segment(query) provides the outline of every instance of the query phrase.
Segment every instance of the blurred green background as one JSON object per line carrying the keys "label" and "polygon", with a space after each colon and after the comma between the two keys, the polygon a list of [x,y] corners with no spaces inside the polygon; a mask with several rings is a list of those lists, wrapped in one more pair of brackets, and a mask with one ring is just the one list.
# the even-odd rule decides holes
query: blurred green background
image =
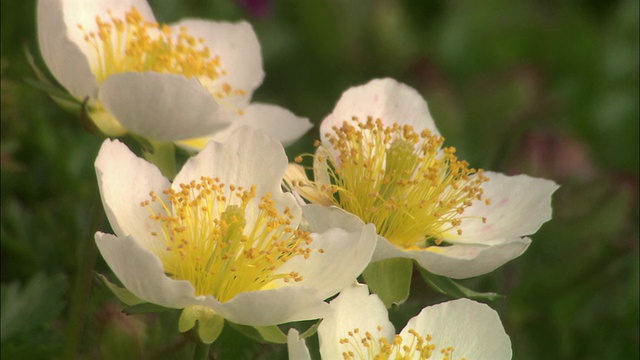
{"label": "blurred green background", "polygon": [[[514,359],[635,359],[639,358],[638,157],[638,0],[439,1],[345,0],[306,1],[152,0],[151,5],[159,22],[172,22],[184,17],[251,21],[261,43],[266,77],[253,99],[282,105],[318,124],[332,109],[343,90],[378,77],[392,77],[417,89],[425,97],[441,133],[473,166],[513,174],[522,173],[552,179],[563,185],[553,198],[554,218],[533,236],[533,243],[525,254],[495,272],[462,283],[476,290],[501,292],[508,297],[489,304],[497,309],[513,344]],[[185,338],[176,334],[175,316],[122,315],[120,305],[96,278],[96,272],[110,274],[92,242],[95,230],[109,231],[98,194],[93,165],[101,139],[83,132],[76,115],[63,112],[43,93],[23,83],[25,77],[33,78],[23,50],[26,46],[43,69],[36,38],[35,1],[2,1],[1,220],[2,358],[183,358],[191,351]],[[284,346],[256,344],[227,328],[213,347],[216,358],[263,359],[286,358]],[[416,275],[409,302],[390,312],[399,329],[425,305],[448,299],[425,286]],[[287,150],[291,157],[311,149],[318,127]]]}

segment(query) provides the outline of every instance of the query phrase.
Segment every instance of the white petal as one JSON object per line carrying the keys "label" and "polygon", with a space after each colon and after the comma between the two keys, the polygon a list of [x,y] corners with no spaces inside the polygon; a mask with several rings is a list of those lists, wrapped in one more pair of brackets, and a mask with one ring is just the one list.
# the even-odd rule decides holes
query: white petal
{"label": "white petal", "polygon": [[175,30],[183,26],[187,27],[189,33],[196,37],[204,39],[204,45],[208,46],[213,56],[219,55],[221,67],[226,73],[214,82],[219,88],[214,90],[221,90],[222,84],[227,83],[234,89],[241,89],[246,92],[246,96],[233,96],[223,100],[237,107],[242,108],[248,104],[254,90],[262,83],[264,76],[260,47],[257,37],[250,24],[244,21],[235,23],[210,21],[206,20],[186,19],[172,25]]}
{"label": "white petal", "polygon": [[425,338],[427,334],[432,335],[432,343],[437,346],[433,354],[439,354],[441,350],[450,346],[454,348],[453,357],[457,359],[462,358],[478,360],[506,360],[511,359],[512,353],[510,340],[504,329],[497,313],[488,306],[468,299],[458,299],[425,308],[415,317],[410,320],[400,334],[406,344],[412,337],[408,332],[412,328]]}
{"label": "white petal", "polygon": [[322,185],[331,185],[331,179],[329,171],[329,162],[326,160],[329,158],[330,154],[326,148],[321,146],[316,149],[314,156],[313,168],[314,176],[314,180],[317,184]]}
{"label": "white petal", "polygon": [[376,244],[375,227],[371,224],[364,225],[360,219],[336,207],[327,207],[315,205],[306,205],[302,207],[305,220],[308,222],[313,240],[309,247],[314,250],[323,249],[323,254],[315,250],[307,260],[300,256],[292,258],[280,268],[277,272],[288,273],[292,271],[298,272],[302,276],[303,280],[290,286],[312,286],[318,290],[322,298],[327,298],[333,295],[352,284],[369,263]]}
{"label": "white petal", "polygon": [[135,73],[130,72],[112,75],[103,82],[100,89],[99,99],[105,108],[114,115],[123,126],[132,132],[154,140],[167,141],[172,141],[192,138],[206,135],[224,128],[239,116],[234,110],[218,104],[196,78],[189,79],[181,75],[163,74],[153,72]]}
{"label": "white petal", "polygon": [[[285,174],[284,179],[291,191],[298,200],[299,204],[305,204],[303,198],[309,200],[311,203],[326,206],[332,206],[333,202],[329,195],[325,192],[319,191],[316,187],[308,185],[299,186],[299,184],[309,184],[311,180],[308,179],[306,172],[303,166],[295,163],[290,163],[287,167]],[[293,187],[294,181],[297,186]]]}
{"label": "white petal", "polygon": [[291,328],[287,335],[287,342],[288,356],[289,360],[312,360],[309,351],[306,345],[305,340],[300,338],[299,333],[295,328]]}
{"label": "white petal", "polygon": [[241,293],[225,303],[221,303],[211,296],[207,296],[204,303],[226,319],[235,323],[253,326],[267,326],[296,321],[312,320],[325,317],[330,311],[329,305],[323,301],[315,289],[308,287],[287,287],[284,288]]}
{"label": "white petal", "polygon": [[418,264],[432,273],[458,279],[467,278],[484,274],[492,271],[509,261],[521,255],[527,249],[531,242],[529,238],[516,238],[502,241],[493,245],[456,244],[451,246],[441,247],[434,246],[421,250],[405,251],[391,244],[382,237],[378,237],[378,241],[375,252],[372,258],[372,262],[397,257],[414,259]]}
{"label": "white petal", "polygon": [[[143,0],[102,1],[61,0],[40,0],[38,4],[38,33],[41,51],[44,59],[52,73],[56,78],[72,95],[81,100],[88,96],[94,99],[97,95],[98,83],[90,67],[96,63],[97,54],[92,46],[84,40],[85,32],[95,32],[97,28],[96,19],[98,15],[104,20],[108,20],[107,10],[111,10],[114,17],[124,19],[124,13],[135,7],[146,20],[155,21],[149,5]],[[82,25],[85,31],[80,30],[77,25]]]}
{"label": "white petal", "polygon": [[416,90],[406,85],[389,78],[375,79],[364,85],[353,87],[344,92],[331,114],[324,119],[320,127],[320,138],[326,146],[330,147],[324,135],[332,131],[333,126],[341,127],[344,121],[352,122],[352,117],[356,115],[362,123],[370,116],[374,119],[380,118],[385,124],[390,125],[394,123],[411,125],[418,133],[427,128],[437,135],[438,131],[431,116],[426,102]]}
{"label": "white petal", "polygon": [[[158,168],[133,154],[127,146],[116,140],[107,139],[103,143],[95,163],[96,172],[102,201],[111,226],[116,234],[121,237],[130,235],[143,246],[149,249],[163,245],[158,238],[151,236],[151,232],[161,233],[159,223],[149,219],[150,211],[139,204],[143,201],[150,200],[149,192],[153,191],[163,198],[162,191],[170,188],[170,182],[162,176]],[[162,208],[159,203],[151,203],[150,206],[155,212],[160,213]]]}
{"label": "white petal", "polygon": [[[232,132],[243,126],[249,126],[263,131],[286,146],[296,141],[303,135],[313,126],[307,118],[298,117],[284,108],[277,106],[257,103],[253,103],[244,109],[244,114],[240,117],[224,130],[216,132],[206,137],[206,140],[211,140],[221,142],[225,142]],[[193,139],[184,144],[197,147],[201,144],[204,146],[206,142]]]}
{"label": "white petal", "polygon": [[[459,227],[462,231],[462,236],[453,235],[449,240],[456,243],[474,243],[493,244],[502,239],[528,235],[535,233],[543,223],[551,219],[552,210],[551,203],[551,194],[560,187],[552,181],[543,179],[533,178],[525,175],[509,176],[492,172],[484,172],[490,180],[483,184],[484,198],[489,199],[490,205],[486,205],[482,202],[477,202],[465,210],[463,216],[471,218],[464,219]],[[481,222],[482,217],[486,217],[486,223]]]}
{"label": "white petal", "polygon": [[187,161],[174,180],[173,187],[177,188],[181,183],[188,183],[193,180],[199,180],[202,176],[218,178],[227,185],[231,184],[249,189],[252,185],[256,185],[256,199],[252,202],[254,206],[248,207],[246,232],[251,229],[257,214],[257,204],[261,197],[269,192],[275,202],[276,209],[282,214],[285,208],[289,207],[294,218],[291,223],[291,227],[296,227],[300,221],[301,210],[292,194],[282,192],[281,183],[288,161],[282,145],[259,130],[248,127],[243,127],[232,133],[225,143],[210,142],[201,152]]}
{"label": "white petal", "polygon": [[[342,291],[340,295],[330,303],[333,312],[323,320],[319,326],[318,331],[320,346],[320,351],[323,359],[342,359],[342,354],[347,348],[339,343],[341,338],[348,338],[348,332],[357,329],[363,337],[366,332],[370,332],[376,339],[382,336],[391,341],[395,334],[395,329],[389,320],[386,308],[376,294],[370,294],[367,285],[355,284]],[[378,330],[379,325],[382,329]]]}
{"label": "white petal", "polygon": [[69,27],[65,18],[65,3],[59,0],[40,0],[38,4],[37,12],[38,34],[41,54],[53,76],[76,98],[82,100],[87,96],[95,98],[98,86],[97,81],[89,65],[89,61],[77,42],[73,41],[69,36],[77,31],[81,33],[71,18]]}
{"label": "white petal", "polygon": [[202,303],[203,297],[196,298],[194,288],[188,281],[180,280],[174,280],[166,276],[160,259],[154,254],[141,246],[131,236],[119,237],[98,232],[95,236],[97,246],[106,262],[125,287],[138,297],[151,303],[171,308],[181,308]]}

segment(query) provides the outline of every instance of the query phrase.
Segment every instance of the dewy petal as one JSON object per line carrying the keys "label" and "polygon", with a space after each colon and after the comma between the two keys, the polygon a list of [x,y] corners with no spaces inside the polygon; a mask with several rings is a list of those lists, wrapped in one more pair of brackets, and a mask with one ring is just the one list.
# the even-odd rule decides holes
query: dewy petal
{"label": "dewy petal", "polygon": [[244,109],[244,114],[240,117],[224,130],[213,133],[201,141],[195,138],[183,143],[188,147],[200,149],[206,144],[206,140],[225,142],[232,132],[243,126],[249,126],[263,131],[273,138],[281,142],[283,146],[287,146],[297,140],[309,130],[313,126],[307,118],[298,117],[286,109],[275,105],[253,103]]}
{"label": "dewy petal", "polygon": [[345,120],[355,125],[356,123],[351,120],[354,115],[364,123],[369,115],[375,119],[380,118],[385,124],[390,125],[394,123],[401,125],[411,125],[418,132],[428,128],[435,134],[439,133],[431,116],[426,102],[416,90],[406,85],[389,78],[384,79],[375,79],[364,85],[353,87],[344,92],[331,114],[324,119],[320,127],[320,134],[321,140],[326,146],[330,146],[325,139],[325,134],[332,132],[332,126],[341,127]]}
{"label": "dewy petal", "polygon": [[[543,223],[551,219],[552,210],[551,203],[551,194],[560,187],[552,181],[544,179],[534,178],[525,175],[509,176],[492,172],[484,172],[490,180],[482,185],[484,192],[484,198],[489,199],[490,205],[478,202],[465,209],[463,221],[459,228],[463,231],[461,237],[453,234],[451,238],[445,239],[455,243],[473,243],[492,244],[498,242],[502,239],[528,235],[535,233]],[[482,217],[486,217],[486,223],[482,222]]]}
{"label": "dewy petal", "polygon": [[305,340],[300,338],[299,333],[295,328],[291,328],[287,335],[287,342],[288,358],[291,360],[312,360],[309,351],[306,345]]}
{"label": "dewy petal", "polygon": [[277,270],[282,273],[298,272],[303,280],[290,286],[311,286],[317,289],[323,299],[333,295],[352,284],[363,271],[369,263],[376,244],[376,233],[373,224],[363,224],[361,220],[339,208],[314,205],[306,205],[302,207],[305,219],[308,223],[313,241],[308,247],[313,250],[323,249],[323,253],[313,251],[307,260],[300,256],[293,258]]}
{"label": "dewy petal", "polygon": [[94,237],[99,250],[106,262],[118,278],[127,289],[140,298],[152,303],[171,308],[181,308],[202,303],[203,297],[196,298],[194,288],[188,281],[172,279],[165,275],[163,266],[159,258],[149,250],[141,247],[139,243],[130,236],[120,237],[98,232]]}
{"label": "dewy petal", "polygon": [[226,83],[234,89],[240,89],[245,91],[246,95],[233,96],[221,100],[237,107],[242,108],[248,104],[254,90],[262,83],[264,76],[260,47],[257,37],[250,24],[243,21],[235,23],[190,19],[185,19],[171,26],[175,29],[185,26],[194,37],[204,39],[204,45],[209,47],[212,56],[220,55],[221,68],[227,72],[215,81],[218,90],[222,89],[222,85]]}
{"label": "dewy petal", "polygon": [[512,358],[511,342],[503,327],[498,314],[488,306],[468,299],[458,299],[425,308],[415,317],[410,320],[400,334],[404,340],[412,338],[408,330],[413,329],[423,336],[430,334],[432,338],[432,343],[436,345],[435,354],[439,354],[441,350],[450,346],[454,348],[453,355],[455,359],[464,358],[478,360],[507,360]]}
{"label": "dewy petal", "polygon": [[[150,211],[139,204],[146,200],[150,200],[149,192],[154,191],[157,195],[162,197],[162,191],[170,188],[170,182],[162,176],[158,168],[133,154],[127,146],[116,140],[107,139],[103,143],[95,163],[96,172],[102,201],[109,221],[115,233],[121,237],[130,235],[144,247],[151,249],[156,246],[165,247],[159,238],[151,236],[151,232],[161,232],[159,224],[155,221],[149,219]],[[157,212],[161,212],[161,204],[156,202],[149,205]]]}
{"label": "dewy petal", "polygon": [[181,75],[146,72],[141,73],[127,72],[112,75],[103,82],[99,94],[99,99],[105,108],[115,116],[122,125],[130,131],[154,140],[171,141],[187,139],[202,136],[223,129],[239,116],[236,111],[228,107],[219,105],[203,85],[195,78],[187,78]]}
{"label": "dewy petal", "polygon": [[[389,321],[387,309],[377,295],[369,294],[368,286],[357,283],[342,291],[339,296],[329,303],[333,311],[329,316],[325,317],[319,326],[318,331],[320,346],[320,351],[323,359],[341,359],[343,351],[348,349],[340,344],[340,338],[347,338],[349,332],[358,329],[363,337],[366,332],[370,332],[376,339],[383,335],[388,341],[393,341],[395,331],[393,324]],[[382,326],[382,330],[378,330],[378,326]]]}
{"label": "dewy petal", "polygon": [[312,320],[325,317],[330,313],[329,305],[325,303],[314,288],[298,286],[259,291],[243,292],[226,302],[222,304],[212,296],[207,296],[204,303],[226,319],[235,323],[253,326],[266,326],[296,321]]}

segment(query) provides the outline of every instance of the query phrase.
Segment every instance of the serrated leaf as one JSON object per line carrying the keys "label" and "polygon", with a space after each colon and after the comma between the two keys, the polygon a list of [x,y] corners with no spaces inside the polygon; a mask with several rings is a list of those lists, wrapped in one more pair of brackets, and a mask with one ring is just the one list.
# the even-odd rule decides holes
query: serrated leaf
{"label": "serrated leaf", "polygon": [[15,281],[7,285],[2,285],[2,301],[0,317],[0,341],[4,341],[17,334],[32,332],[57,316],[65,305],[62,297],[68,286],[67,278],[60,274],[49,276],[42,273],[38,273],[30,279],[24,287]]}
{"label": "serrated leaf", "polygon": [[412,259],[396,258],[374,262],[370,264],[362,274],[364,279],[371,291],[379,296],[388,309],[394,304],[398,305],[403,303],[409,296],[413,267]]}
{"label": "serrated leaf", "polygon": [[112,293],[122,302],[130,307],[136,305],[141,304],[146,302],[132,293],[127,289],[114,284],[108,280],[105,276],[101,274],[97,274],[98,279],[111,290]]}
{"label": "serrated leaf", "polygon": [[419,267],[420,274],[427,283],[435,290],[455,298],[467,298],[477,300],[485,300],[492,301],[504,298],[506,297],[503,295],[491,292],[481,293],[467,288],[461,285],[450,278],[433,274],[424,269]]}

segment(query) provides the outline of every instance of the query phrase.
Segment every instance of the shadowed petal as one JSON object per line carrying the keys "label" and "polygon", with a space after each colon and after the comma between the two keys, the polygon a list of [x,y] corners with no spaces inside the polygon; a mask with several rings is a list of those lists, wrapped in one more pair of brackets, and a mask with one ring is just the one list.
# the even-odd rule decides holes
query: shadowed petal
{"label": "shadowed petal", "polygon": [[[103,143],[95,163],[97,177],[102,201],[109,221],[115,233],[121,237],[129,235],[143,246],[149,249],[164,246],[158,238],[151,236],[151,232],[161,233],[160,227],[157,222],[149,219],[150,211],[139,204],[150,199],[149,194],[151,190],[163,198],[162,191],[168,189],[171,184],[160,172],[157,167],[138,157],[131,152],[127,146],[116,140],[107,139]],[[157,213],[161,212],[161,203],[150,203],[150,207]]]}
{"label": "shadowed petal", "polygon": [[[560,187],[552,181],[530,177],[525,175],[509,176],[492,172],[484,172],[490,180],[482,185],[484,192],[484,197],[490,201],[490,206],[478,201],[466,209],[463,216],[471,218],[464,219],[459,228],[463,231],[461,236],[455,235],[446,239],[456,243],[469,243],[492,244],[498,242],[502,239],[528,235],[535,233],[543,223],[551,219],[552,212],[551,201],[551,195]],[[486,217],[486,223],[482,222],[482,217]]]}
{"label": "shadowed petal", "polygon": [[233,109],[219,105],[200,82],[194,78],[187,78],[181,75],[148,72],[138,73],[129,72],[112,75],[104,81],[100,89],[99,99],[105,108],[115,116],[122,125],[130,131],[154,140],[171,141],[186,139],[204,135],[223,129],[239,116]]}
{"label": "shadowed petal", "polygon": [[[340,343],[340,338],[347,338],[349,333],[357,329],[363,337],[366,332],[370,332],[376,339],[382,336],[391,340],[395,334],[395,329],[389,319],[386,308],[377,295],[369,294],[368,286],[356,283],[343,291],[336,299],[332,300],[330,304],[333,311],[331,315],[324,318],[318,329],[318,333],[320,344],[320,351],[323,359],[341,359],[343,351],[349,349]],[[379,325],[382,330],[377,330]]]}
{"label": "shadowed petal", "polygon": [[166,276],[161,261],[156,255],[140,246],[131,236],[119,237],[98,232],[95,236],[96,243],[104,259],[123,285],[135,295],[148,302],[171,308],[182,308],[192,305],[201,304],[204,297],[195,298],[195,289],[188,281],[180,280],[174,280]]}
{"label": "shadowed petal", "polygon": [[458,279],[481,275],[492,271],[509,261],[521,255],[528,247],[531,242],[530,238],[518,238],[506,240],[493,245],[471,244],[458,244],[442,247],[432,246],[422,250],[405,251],[391,244],[385,239],[379,236],[375,252],[372,258],[372,262],[396,257],[413,259],[422,267],[435,274]]}
{"label": "shadowed petal", "polygon": [[458,299],[425,308],[415,317],[410,320],[400,334],[405,342],[412,337],[408,330],[413,329],[423,336],[429,334],[433,337],[431,343],[436,345],[433,354],[439,354],[441,349],[453,347],[453,358],[458,359],[462,358],[478,360],[507,360],[512,358],[511,342],[503,327],[498,314],[488,306],[468,299]]}

